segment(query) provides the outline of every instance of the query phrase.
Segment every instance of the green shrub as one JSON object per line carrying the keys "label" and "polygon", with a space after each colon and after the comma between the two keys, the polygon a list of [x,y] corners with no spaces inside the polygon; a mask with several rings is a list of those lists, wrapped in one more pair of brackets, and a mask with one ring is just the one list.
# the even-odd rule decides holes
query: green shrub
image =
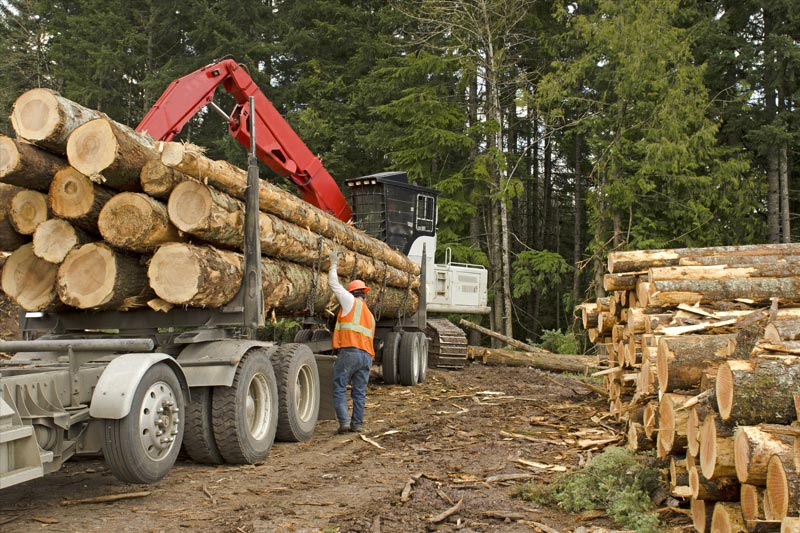
{"label": "green shrub", "polygon": [[566,511],[577,513],[592,510],[602,510],[621,526],[633,529],[641,533],[653,533],[658,531],[659,525],[658,517],[652,512],[654,508],[651,496],[661,483],[661,475],[657,468],[648,464],[648,459],[638,460],[636,455],[627,449],[613,447],[609,447],[603,453],[592,460],[584,469],[563,475],[547,486],[529,484],[523,487],[520,496],[524,499],[550,506],[557,506]]}
{"label": "green shrub", "polygon": [[554,353],[563,354],[577,354],[581,353],[580,343],[574,332],[568,331],[565,333],[560,330],[543,330],[541,334],[541,342],[538,344],[543,348]]}

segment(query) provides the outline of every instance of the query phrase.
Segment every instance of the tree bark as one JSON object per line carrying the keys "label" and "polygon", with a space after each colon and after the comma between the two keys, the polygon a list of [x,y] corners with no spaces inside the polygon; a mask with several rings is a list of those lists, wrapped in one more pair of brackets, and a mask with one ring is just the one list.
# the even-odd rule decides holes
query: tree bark
{"label": "tree bark", "polygon": [[[151,286],[159,297],[172,304],[196,307],[219,307],[229,302],[235,295],[241,283],[244,257],[238,253],[182,243],[172,243],[160,247],[151,259],[148,271]],[[280,315],[296,315],[308,309],[312,296],[315,311],[322,313],[333,296],[327,285],[327,273],[314,271],[293,263],[262,258],[262,285],[265,313],[273,310]],[[419,301],[413,292],[390,287],[383,288],[372,286],[367,298],[367,304],[372,309],[380,307],[382,316],[392,318],[409,315],[416,311]]]}
{"label": "tree bark", "polygon": [[147,161],[140,171],[140,183],[143,191],[147,194],[155,198],[167,201],[173,189],[181,182],[195,179],[173,168],[168,167],[163,164],[160,159]]}
{"label": "tree bark", "polygon": [[39,225],[33,236],[33,253],[38,257],[44,260],[57,265],[63,262],[69,252],[75,248],[95,240],[92,236],[75,227],[65,220],[60,218],[51,218]]}
{"label": "tree bark", "polygon": [[768,462],[773,455],[778,455],[788,464],[794,464],[793,437],[786,435],[780,435],[764,431],[758,426],[739,426],[735,432],[734,445],[736,473],[740,482],[750,484],[762,486],[766,483]]}
{"label": "tree bark", "polygon": [[48,218],[47,195],[37,191],[29,190],[22,190],[15,193],[12,198],[9,214],[11,223],[17,232],[24,235],[33,235],[37,226]]}
{"label": "tree bark", "polygon": [[72,167],[68,166],[57,172],[53,178],[48,197],[50,208],[55,215],[65,219],[74,225],[92,234],[100,234],[97,225],[100,212],[105,203],[113,197],[114,192],[108,188],[98,185]]}
{"label": "tree bark", "polygon": [[52,90],[43,88],[35,88],[24,93],[16,99],[10,119],[13,127],[19,137],[31,143],[61,155],[65,155],[68,136],[74,129],[90,120],[104,116],[101,112],[83,107],[76,103],[62,97]]}
{"label": "tree bark", "polygon": [[740,494],[740,485],[735,477],[722,477],[709,480],[704,477],[697,466],[692,466],[688,470],[689,485],[692,497],[699,500],[722,501],[734,502],[739,500]]}
{"label": "tree bark", "polygon": [[11,201],[15,194],[23,190],[25,190],[18,187],[0,182],[0,252],[12,252],[30,241],[30,237],[19,233],[12,224],[10,219]]}
{"label": "tree bark", "polygon": [[28,311],[53,311],[63,308],[63,304],[59,301],[55,287],[56,274],[58,267],[33,255],[33,245],[29,243],[20,247],[7,258],[2,271],[2,288],[5,293],[22,308]]}
{"label": "tree bark", "polygon": [[739,425],[755,425],[761,423],[787,424],[796,419],[793,395],[800,387],[800,358],[791,356],[767,356],[749,360],[730,360],[721,364],[717,372],[716,395],[720,415],[723,419]]}
{"label": "tree bark", "polygon": [[594,358],[590,356],[552,354],[548,352],[544,354],[525,352],[517,352],[510,350],[493,349],[474,346],[467,346],[468,359],[479,359],[483,363],[489,365],[524,366],[529,366],[541,369],[562,372],[571,372],[584,374],[596,368]]}
{"label": "tree bark", "polygon": [[148,136],[136,132],[130,128],[107,118],[97,118],[78,127],[70,134],[67,144],[67,155],[70,165],[93,181],[116,190],[137,192],[141,190],[140,175],[142,168],[148,160],[158,159],[159,155],[156,146],[156,141]]}
{"label": "tree bark", "polygon": [[773,455],[769,460],[767,468],[766,488],[767,500],[766,504],[769,508],[769,513],[773,519],[782,519],[788,516],[797,516],[800,512],[800,475],[791,463],[782,459],[780,455]]}
{"label": "tree bark", "polygon": [[718,335],[687,335],[674,337],[666,336],[660,337],[658,342],[657,373],[659,390],[663,393],[679,390],[687,390],[697,388],[705,371],[710,367],[718,364],[734,352],[736,344],[736,334],[722,334]]}
{"label": "tree bark", "polygon": [[[262,180],[259,187],[259,200],[261,210],[275,215],[339,243],[353,251],[364,254],[387,263],[401,270],[419,274],[419,267],[404,255],[392,249],[385,243],[372,238],[360,231],[354,231],[348,225],[329,214]],[[165,143],[161,160],[167,167],[176,169],[240,200],[245,200],[246,182],[246,172],[226,162],[211,160],[202,155],[198,148],[178,143]]]}
{"label": "tree bark", "polygon": [[[174,188],[168,204],[169,217],[180,230],[222,247],[242,250],[244,235],[244,203],[196,181],[185,181]],[[332,251],[341,249],[333,241],[272,215],[261,212],[259,219],[262,255],[325,270],[329,267],[329,255]],[[404,272],[380,261],[345,249],[340,255],[338,273],[344,277],[365,279],[378,284],[387,284],[393,287],[419,289],[419,278],[409,272]]]}
{"label": "tree bark", "polygon": [[149,300],[153,298],[153,293],[147,282],[146,268],[138,258],[115,251],[105,243],[96,242],[83,245],[71,251],[58,269],[56,288],[60,299],[67,305],[81,309],[93,309],[98,310],[109,309],[122,311],[145,306]]}
{"label": "tree bark", "polygon": [[715,502],[710,530],[711,533],[721,533],[744,532],[747,530],[741,510],[741,506],[737,503],[729,502]]}
{"label": "tree bark", "polygon": [[702,264],[727,264],[731,266],[738,266],[740,260],[750,256],[776,256],[785,257],[789,255],[800,255],[800,244],[760,244],[756,245],[728,246],[697,248],[641,250],[614,252],[609,253],[608,260],[608,271],[612,273],[639,272],[660,267],[677,266],[684,260],[698,262]]}
{"label": "tree bark", "polygon": [[687,443],[687,453],[697,457],[700,452],[701,431],[703,422],[708,416],[714,414],[713,403],[713,398],[709,396],[703,401],[693,406],[688,409],[688,415],[686,423]]}
{"label": "tree bark", "polygon": [[153,198],[141,193],[125,192],[116,195],[109,199],[100,212],[98,220],[98,228],[100,233],[107,242],[119,248],[139,253],[152,253],[159,245],[171,242],[182,242],[186,240],[171,222],[165,205]]}
{"label": "tree bark", "polygon": [[63,158],[45,151],[31,144],[0,135],[0,182],[38,191],[47,191],[54,174],[60,169],[67,165]]}
{"label": "tree bark", "polygon": [[550,352],[508,337],[469,321],[462,319],[458,322],[464,326],[479,331],[488,336],[499,340],[510,346],[524,350],[528,352],[546,355],[553,357],[558,356]]}

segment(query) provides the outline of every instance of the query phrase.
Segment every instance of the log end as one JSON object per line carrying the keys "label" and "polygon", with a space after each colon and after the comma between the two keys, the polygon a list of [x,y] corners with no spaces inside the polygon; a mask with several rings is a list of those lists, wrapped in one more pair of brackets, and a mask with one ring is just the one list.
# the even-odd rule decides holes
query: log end
{"label": "log end", "polygon": [[50,188],[49,200],[51,210],[58,216],[68,219],[79,218],[91,210],[95,199],[94,189],[95,185],[88,177],[71,166],[67,166],[55,173]]}
{"label": "log end", "polygon": [[762,511],[760,503],[763,497],[758,486],[750,484],[743,483],[740,488],[740,502],[742,510],[742,514],[745,520],[754,520],[759,519],[762,515]]}
{"label": "log end", "polygon": [[54,264],[60,264],[66,257],[69,251],[80,244],[78,235],[75,229],[70,223],[63,219],[58,218],[54,218],[42,222],[37,228],[33,236],[33,251],[36,256],[44,260]]}
{"label": "log end", "polygon": [[183,160],[185,152],[185,147],[183,143],[175,142],[167,142],[163,144],[161,154],[161,162],[168,167],[174,167],[179,165]]}
{"label": "log end", "polygon": [[38,225],[47,219],[48,212],[47,207],[47,196],[39,192],[31,190],[23,190],[16,193],[12,199],[10,209],[11,221],[17,231],[24,235],[32,235]]}
{"label": "log end", "polygon": [[98,229],[105,240],[111,244],[118,247],[144,253],[152,251],[156,245],[150,242],[160,237],[166,240],[178,240],[177,230],[169,224],[165,207],[148,196],[140,193],[123,192],[114,196],[103,206],[98,218]]}
{"label": "log end", "polygon": [[723,420],[728,420],[731,415],[734,398],[734,379],[732,370],[727,362],[723,362],[718,369],[715,384],[715,393],[719,414]]}
{"label": "log end", "polygon": [[690,503],[690,508],[693,525],[696,531],[700,533],[704,533],[709,530],[710,523],[712,515],[712,510],[713,502],[708,502],[704,500],[700,500],[693,498]]}
{"label": "log end", "polygon": [[30,243],[19,248],[7,258],[0,279],[0,284],[4,292],[13,300],[24,309],[28,311],[38,311],[47,308],[57,299],[54,287],[56,278],[57,266],[34,256],[33,247]]}
{"label": "log end", "polygon": [[15,171],[21,163],[21,157],[15,141],[9,137],[5,136],[0,136],[0,179]]}
{"label": "log end", "polygon": [[102,243],[89,243],[71,251],[58,269],[56,285],[59,297],[65,304],[82,309],[89,309],[101,306],[106,303],[113,294],[116,271],[116,264],[114,253],[109,246]]}
{"label": "log end", "polygon": [[170,196],[167,209],[168,209],[169,218],[178,229],[190,233],[198,227],[203,227],[211,212],[213,201],[209,188],[201,183],[193,181],[184,181],[175,186]]}
{"label": "log end", "polygon": [[99,118],[87,122],[74,130],[70,135],[67,141],[67,157],[70,165],[86,176],[98,174],[113,164],[117,156],[118,143],[109,120],[104,118]]}
{"label": "log end", "polygon": [[199,291],[198,280],[202,279],[201,268],[191,248],[181,244],[168,244],[158,248],[151,260],[148,269],[148,277],[150,281],[150,285],[159,297],[165,301],[174,304],[185,304],[191,301]]}
{"label": "log end", "polygon": [[749,476],[750,460],[750,445],[748,437],[745,431],[741,427],[736,430],[734,438],[734,460],[737,477],[740,483],[746,484]]}
{"label": "log end", "polygon": [[43,88],[35,88],[24,93],[17,98],[10,118],[13,128],[20,137],[34,143],[49,139],[60,127],[61,116],[58,98],[52,90]]}
{"label": "log end", "polygon": [[765,490],[769,497],[765,499],[765,510],[769,515],[775,519],[781,519],[788,516],[790,498],[790,494],[788,478],[786,470],[782,460],[779,455],[773,455],[769,460],[767,467],[767,473]]}

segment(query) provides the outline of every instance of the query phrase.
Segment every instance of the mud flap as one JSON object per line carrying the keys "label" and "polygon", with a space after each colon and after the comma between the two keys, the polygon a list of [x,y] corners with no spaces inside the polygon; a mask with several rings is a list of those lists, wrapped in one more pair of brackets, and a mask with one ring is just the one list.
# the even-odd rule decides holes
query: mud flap
{"label": "mud flap", "polygon": [[335,420],[336,418],[332,397],[333,389],[332,383],[333,375],[333,367],[336,357],[331,355],[314,354],[318,369],[320,384],[320,396],[318,420]]}

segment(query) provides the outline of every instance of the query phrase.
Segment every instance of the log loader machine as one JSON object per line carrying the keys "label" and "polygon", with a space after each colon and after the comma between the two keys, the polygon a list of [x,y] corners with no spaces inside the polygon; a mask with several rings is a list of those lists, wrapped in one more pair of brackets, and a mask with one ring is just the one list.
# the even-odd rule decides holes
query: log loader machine
{"label": "log loader machine", "polygon": [[[227,58],[173,81],[136,129],[162,141],[172,140],[198,111],[207,106],[224,116],[231,135],[249,149],[245,234],[245,273],[237,296],[224,307],[213,309],[134,310],[122,311],[20,312],[22,340],[0,342],[0,352],[17,354],[0,366],[0,490],[57,471],[66,460],[77,455],[103,455],[113,475],[126,482],[152,483],[167,475],[182,447],[194,461],[210,464],[250,464],[265,460],[274,440],[301,441],[310,438],[318,420],[332,419],[331,380],[332,363],[330,333],[319,321],[308,319],[291,344],[256,339],[256,330],[263,324],[258,227],[258,161],[294,183],[305,201],[355,225],[406,254],[421,266],[420,305],[413,317],[381,320],[378,308],[376,338],[382,342],[376,356],[386,382],[414,385],[424,380],[430,343],[441,366],[463,366],[466,344],[462,331],[443,319],[428,319],[428,312],[482,314],[490,311],[486,305],[486,270],[479,266],[451,263],[435,265],[437,191],[408,183],[405,173],[387,172],[346,180],[352,199],[352,210],[332,177],[264,95],[243,66]],[[235,108],[228,114],[213,102],[214,92],[221,86],[236,99]]]}

